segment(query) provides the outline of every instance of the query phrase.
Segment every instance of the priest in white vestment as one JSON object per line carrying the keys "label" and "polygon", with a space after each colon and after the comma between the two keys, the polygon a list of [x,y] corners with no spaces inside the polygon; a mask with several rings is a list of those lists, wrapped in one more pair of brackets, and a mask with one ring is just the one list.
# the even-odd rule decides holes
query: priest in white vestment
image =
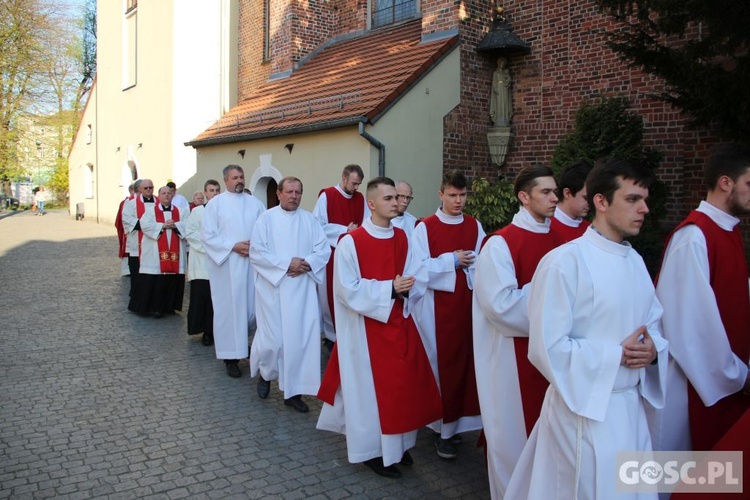
{"label": "priest in white vestment", "polygon": [[325,269],[331,250],[322,228],[312,214],[300,208],[303,188],[301,181],[294,177],[285,177],[279,182],[277,193],[280,205],[263,213],[255,224],[250,252],[250,260],[253,266],[255,281],[257,327],[250,353],[250,376],[260,375],[258,390],[260,398],[267,398],[271,380],[278,380],[279,389],[283,391],[286,404],[303,413],[309,409],[299,395],[316,395],[320,385],[320,318],[316,285],[325,279]]}
{"label": "priest in white vestment", "polygon": [[506,494],[507,499],[577,498],[584,499],[627,498],[656,498],[656,492],[622,493],[617,490],[617,452],[650,451],[652,447],[645,413],[644,400],[657,407],[663,405],[667,364],[667,342],[660,334],[661,306],[656,298],[654,287],[641,257],[623,238],[638,234],[648,211],[646,202],[650,172],[620,160],[610,159],[597,165],[586,180],[590,204],[596,210],[593,225],[579,238],[548,253],[540,262],[530,286],[527,303],[530,323],[529,359],[550,382],[540,415],[510,480]]}
{"label": "priest in white vestment", "polygon": [[396,183],[398,206],[398,215],[392,220],[392,224],[396,227],[403,229],[408,237],[410,238],[417,222],[417,218],[406,210],[413,199],[413,190],[410,184],[405,181],[397,181]]}
{"label": "priest in white vestment", "polygon": [[217,359],[225,360],[228,375],[234,378],[241,376],[237,361],[248,356],[248,332],[255,325],[254,283],[249,255],[252,232],[258,218],[265,210],[263,203],[253,196],[244,192],[245,183],[243,169],[236,165],[228,165],[223,171],[226,191],[217,196],[207,205],[203,216],[201,237],[208,259],[209,276],[214,314],[214,342]]}

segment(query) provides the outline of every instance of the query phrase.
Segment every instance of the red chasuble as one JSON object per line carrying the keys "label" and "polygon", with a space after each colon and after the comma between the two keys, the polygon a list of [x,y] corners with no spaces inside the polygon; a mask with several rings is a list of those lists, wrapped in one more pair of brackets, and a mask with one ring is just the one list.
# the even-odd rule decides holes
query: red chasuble
{"label": "red chasuble", "polygon": [[550,230],[562,238],[563,242],[569,242],[583,235],[590,224],[587,220],[583,220],[578,227],[573,227],[565,224],[553,216],[551,219],[551,226]]}
{"label": "red chasuble", "polygon": [[[564,243],[561,236],[551,231],[547,233],[535,233],[511,224],[489,236],[499,235],[503,237],[509,247],[515,270],[519,289],[530,282],[541,259],[551,250]],[[529,341],[528,337],[514,337],[514,347],[526,429],[529,435],[540,414],[545,393],[549,383],[544,377],[531,363],[528,359],[528,349]]]}
{"label": "red chasuble", "polygon": [[[400,434],[418,429],[442,417],[440,394],[418,331],[412,317],[403,318],[403,299],[395,299],[387,324],[364,316],[365,328],[382,434]],[[394,227],[394,237],[387,239],[374,238],[363,227],[348,233],[353,237],[362,279],[393,280],[397,274],[403,274],[408,248],[406,233]],[[340,382],[337,347],[335,345],[318,394],[319,398],[332,405]]]}
{"label": "red chasuble", "polygon": [[[363,195],[359,192],[354,192],[351,198],[347,199],[335,186],[331,186],[320,191],[319,196],[324,193],[326,194],[327,214],[328,222],[347,226],[352,222],[361,227],[364,217],[364,209],[365,203]],[[331,247],[331,254],[326,267],[326,283],[333,283],[333,267],[335,247]],[[335,321],[333,303],[333,294],[332,285],[327,286],[327,298],[332,321],[335,329]]]}
{"label": "red chasuble", "polygon": [[[167,238],[167,230],[162,230],[157,240],[161,274],[179,274],[180,264],[180,241],[176,229],[171,230],[171,238]],[[165,219],[164,212],[160,203],[155,208],[155,221],[164,225]],[[176,206],[171,206],[171,217],[174,222],[180,221],[179,211]]]}
{"label": "red chasuble", "polygon": [[[443,405],[443,422],[448,423],[456,421],[461,417],[480,415],[480,410],[476,385],[473,350],[472,319],[472,291],[468,288],[466,273],[461,269],[456,270],[456,284],[454,292],[434,291],[435,327],[439,378]],[[422,220],[426,227],[431,258],[436,258],[445,253],[457,250],[473,250],[476,246],[478,234],[477,220],[465,214],[463,222],[455,225],[443,223],[435,214]]]}
{"label": "red chasuble", "polygon": [[[748,288],[748,272],[742,238],[738,226],[732,231],[724,231],[709,216],[694,210],[674,231],[693,223],[702,231],[706,239],[710,274],[710,284],[715,295],[718,309],[733,353],[746,363],[750,355],[750,292]],[[733,394],[722,399],[709,408],[705,406],[691,384],[688,390],[688,400],[692,442],[694,450],[711,450],[722,437],[740,418],[750,407],[750,398],[740,393]],[[671,234],[665,246],[670,242]]]}

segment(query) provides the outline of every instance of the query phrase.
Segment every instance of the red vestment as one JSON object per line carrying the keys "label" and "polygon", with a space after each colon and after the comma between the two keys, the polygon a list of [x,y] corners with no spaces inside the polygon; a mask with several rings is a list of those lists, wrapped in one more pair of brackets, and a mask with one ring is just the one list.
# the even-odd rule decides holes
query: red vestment
{"label": "red vestment", "polygon": [[[453,422],[464,416],[474,416],[480,414],[474,365],[472,322],[472,292],[468,286],[466,273],[461,269],[457,269],[455,290],[451,292],[434,290],[435,332],[438,370],[443,407],[443,423]],[[431,258],[436,258],[443,254],[457,250],[473,249],[477,246],[478,230],[477,221],[472,217],[464,214],[462,224],[444,224],[435,214],[420,221],[425,224]]]}
{"label": "red vestment", "polygon": [[[442,415],[440,395],[420,335],[412,318],[403,316],[404,299],[396,298],[386,324],[364,316],[365,331],[377,403],[377,407],[382,434],[399,434],[412,431],[440,419]],[[403,273],[408,250],[407,235],[400,229],[394,227],[394,238],[379,239],[372,236],[362,227],[349,233],[354,242],[361,278],[382,281],[392,280]],[[338,344],[336,344],[323,377],[318,397],[330,405],[334,405],[334,397],[340,384],[340,374],[338,358]],[[359,332],[347,332],[353,336]]]}
{"label": "red vestment", "polygon": [[[492,234],[487,239],[495,235],[502,236],[508,246],[515,269],[517,284],[519,289],[530,282],[541,259],[550,251],[565,242],[560,235],[552,231],[548,233],[537,233],[518,227],[512,223]],[[519,383],[522,400],[525,425],[528,435],[539,417],[546,390],[549,384],[542,374],[534,367],[528,359],[528,353],[529,337],[513,337]]]}
{"label": "red vestment", "polygon": [[578,227],[569,226],[555,217],[552,217],[550,231],[556,233],[562,238],[563,242],[569,242],[583,235],[583,234],[590,225],[589,221],[583,219]]}
{"label": "red vestment", "polygon": [[[335,186],[331,186],[320,191],[319,196],[324,193],[326,194],[327,219],[329,224],[330,223],[346,226],[354,222],[359,227],[363,223],[365,202],[363,195],[358,192],[354,192],[351,198],[346,198]],[[327,299],[332,321],[335,326],[335,321],[333,303],[333,267],[335,247],[331,247],[331,255],[326,267]]]}
{"label": "red vestment", "polygon": [[[732,352],[746,363],[750,355],[750,292],[748,288],[748,272],[740,229],[736,226],[733,231],[726,231],[719,226],[708,216],[698,211],[694,211],[672,232],[665,245],[666,249],[674,232],[689,224],[695,224],[702,232],[706,240],[710,273],[710,284],[716,298],[716,303]],[[750,407],[750,398],[740,393],[733,394],[722,399],[712,406],[706,407],[693,387],[688,385],[688,404],[692,442],[694,450],[711,450],[716,444]]]}

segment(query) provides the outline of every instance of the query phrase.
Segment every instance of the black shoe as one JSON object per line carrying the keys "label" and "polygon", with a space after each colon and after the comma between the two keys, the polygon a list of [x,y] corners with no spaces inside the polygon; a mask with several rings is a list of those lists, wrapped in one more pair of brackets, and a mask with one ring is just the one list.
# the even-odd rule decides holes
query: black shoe
{"label": "black shoe", "polygon": [[154,318],[158,319],[163,317],[163,312],[154,312],[153,315]]}
{"label": "black shoe", "polygon": [[323,346],[327,349],[329,353],[331,353],[334,345],[334,342],[326,338],[326,339],[323,340]]}
{"label": "black shoe", "polygon": [[383,462],[382,457],[377,457],[366,461],[363,463],[367,466],[377,474],[381,476],[392,478],[401,478],[401,472],[393,465],[385,467]]}
{"label": "black shoe", "polygon": [[454,445],[459,445],[463,443],[463,439],[461,435],[460,434],[456,434],[450,438],[451,443]]}
{"label": "black shoe", "polygon": [[269,395],[270,391],[270,381],[266,381],[260,374],[258,378],[257,388],[257,392],[258,396],[262,399],[266,399]]}
{"label": "black shoe", "polygon": [[300,395],[297,395],[290,398],[284,400],[284,404],[292,407],[297,411],[301,413],[308,413],[309,409],[308,405],[302,400]]}
{"label": "black shoe", "polygon": [[450,439],[442,439],[439,435],[436,439],[436,450],[437,454],[440,458],[447,459],[453,459],[457,457],[457,451],[454,445]]}
{"label": "black shoe", "polygon": [[210,346],[214,344],[213,335],[204,332],[202,336],[201,343],[204,346]]}
{"label": "black shoe", "polygon": [[400,462],[398,462],[402,465],[407,466],[412,466],[414,462],[412,457],[409,452],[410,451],[405,451]]}
{"label": "black shoe", "polygon": [[238,365],[238,360],[225,360],[227,374],[233,378],[237,378],[241,377],[241,372]]}

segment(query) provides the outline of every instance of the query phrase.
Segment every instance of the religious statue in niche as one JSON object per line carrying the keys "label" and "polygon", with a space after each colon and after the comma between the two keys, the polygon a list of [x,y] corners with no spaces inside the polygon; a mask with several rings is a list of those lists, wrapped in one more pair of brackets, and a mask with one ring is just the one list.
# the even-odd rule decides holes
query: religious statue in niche
{"label": "religious statue in niche", "polygon": [[511,78],[510,73],[507,67],[508,62],[506,58],[500,57],[497,61],[497,67],[493,74],[491,98],[490,99],[490,116],[495,127],[509,127],[512,116],[511,95]]}

